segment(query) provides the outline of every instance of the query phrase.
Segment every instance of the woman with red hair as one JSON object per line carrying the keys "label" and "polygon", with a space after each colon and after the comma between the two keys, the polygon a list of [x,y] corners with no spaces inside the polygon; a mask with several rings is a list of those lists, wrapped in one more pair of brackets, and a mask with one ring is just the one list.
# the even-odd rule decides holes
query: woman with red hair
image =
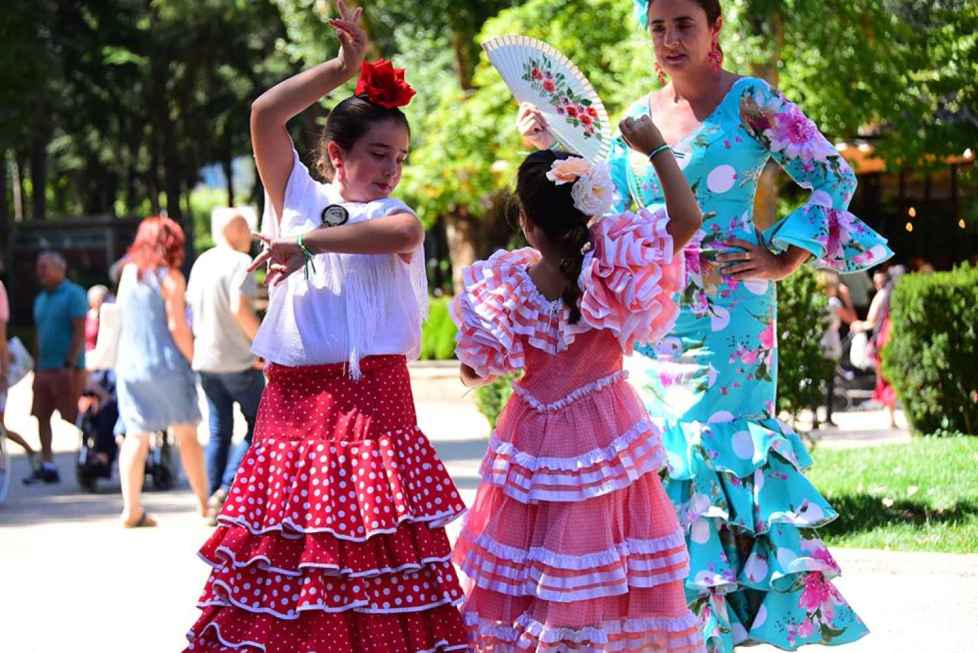
{"label": "woman with red hair", "polygon": [[207,516],[207,487],[202,448],[197,440],[196,427],[201,418],[198,407],[195,378],[190,366],[193,354],[193,341],[185,304],[186,281],[180,269],[185,257],[185,237],[180,226],[168,217],[152,216],[142,221],[122,272],[118,297],[121,324],[117,368],[118,406],[127,437],[120,451],[120,475],[124,504],[121,521],[125,527],[156,526],[155,520],[145,512],[140,502],[149,434],[169,429],[176,437],[186,475],[197,498],[201,515]]}

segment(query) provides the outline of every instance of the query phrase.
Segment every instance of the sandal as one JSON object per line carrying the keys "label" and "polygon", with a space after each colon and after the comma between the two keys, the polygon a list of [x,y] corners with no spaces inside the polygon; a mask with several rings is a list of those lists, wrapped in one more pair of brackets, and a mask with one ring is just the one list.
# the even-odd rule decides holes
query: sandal
{"label": "sandal", "polygon": [[125,528],[133,528],[154,527],[158,526],[156,520],[152,517],[144,510],[141,514],[138,520],[134,522],[130,521],[123,521],[122,525]]}

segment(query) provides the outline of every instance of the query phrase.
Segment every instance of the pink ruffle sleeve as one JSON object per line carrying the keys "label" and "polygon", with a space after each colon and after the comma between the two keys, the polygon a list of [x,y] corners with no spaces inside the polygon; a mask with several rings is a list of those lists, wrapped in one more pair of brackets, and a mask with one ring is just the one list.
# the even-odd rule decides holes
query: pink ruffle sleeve
{"label": "pink ruffle sleeve", "polygon": [[467,364],[483,377],[509,373],[523,368],[525,364],[524,347],[519,335],[526,332],[536,317],[528,315],[521,319],[528,290],[521,270],[539,260],[539,253],[529,248],[514,251],[499,250],[487,260],[477,262],[463,271],[463,292],[456,297],[451,306],[451,315],[458,328],[456,339],[456,355],[461,362]]}
{"label": "pink ruffle sleeve", "polygon": [[637,214],[628,212],[604,218],[592,227],[593,248],[585,257],[579,281],[583,293],[580,304],[582,320],[595,329],[607,329],[615,334],[624,352],[631,353],[636,343],[658,340],[672,328],[679,311],[675,295],[682,289],[684,277],[683,256],[673,256],[673,240],[667,230],[669,218],[664,209],[652,212],[642,208]]}

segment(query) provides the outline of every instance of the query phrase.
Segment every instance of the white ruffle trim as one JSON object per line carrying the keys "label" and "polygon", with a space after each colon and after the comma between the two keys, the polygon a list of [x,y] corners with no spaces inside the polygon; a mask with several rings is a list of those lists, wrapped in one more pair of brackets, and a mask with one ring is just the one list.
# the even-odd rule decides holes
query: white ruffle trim
{"label": "white ruffle trim", "polygon": [[[612,579],[601,585],[593,585],[578,590],[545,584],[546,579],[538,577],[512,583],[488,578],[478,575],[469,575],[478,587],[514,597],[529,596],[553,602],[567,603],[626,595],[633,588],[650,588],[683,580],[688,574],[688,567],[684,566],[673,571],[641,576],[630,575],[626,578],[623,571],[619,570]],[[468,576],[469,570],[463,569]]]}
{"label": "white ruffle trim", "polygon": [[534,397],[531,393],[518,383],[513,384],[513,391],[522,399],[538,412],[555,412],[564,408],[572,403],[601,390],[617,382],[627,378],[627,372],[619,371],[601,378],[578,388],[557,401],[545,403]]}
{"label": "white ruffle trim", "polygon": [[538,562],[554,568],[573,570],[587,569],[612,564],[630,556],[649,555],[675,549],[685,550],[685,538],[682,530],[678,530],[671,534],[660,538],[650,539],[629,539],[605,550],[581,555],[562,554],[543,547],[532,547],[528,550],[501,544],[487,534],[482,534],[475,540],[474,544],[495,556],[515,563],[524,564],[531,562]]}
{"label": "white ruffle trim", "polygon": [[232,642],[225,639],[221,633],[219,625],[214,623],[208,623],[196,636],[192,631],[187,633],[187,638],[191,643],[187,650],[191,651],[195,650],[195,640],[201,637],[209,629],[215,630],[215,636],[222,645],[236,650],[249,646],[263,651],[267,650],[265,646],[257,642],[248,641],[238,642]]}
{"label": "white ruffle trim", "polygon": [[366,614],[396,614],[420,612],[449,604],[456,606],[461,606],[463,600],[445,596],[439,601],[421,605],[397,608],[369,608],[370,602],[365,600],[357,600],[341,606],[329,607],[324,604],[308,604],[284,613],[267,607],[250,605],[235,599],[231,596],[231,589],[224,581],[215,580],[213,584],[224,589],[226,594],[224,598],[198,602],[198,608],[232,606],[254,614],[266,614],[282,620],[289,621],[299,619],[302,612],[311,612],[340,613],[352,610]]}
{"label": "white ruffle trim", "polygon": [[[464,612],[465,624],[479,632],[499,640],[516,644],[518,640],[521,647],[531,647],[533,642],[525,642],[527,635],[540,642],[551,644],[566,642],[579,645],[589,643],[602,645],[609,644],[609,635],[656,633],[682,633],[686,631],[693,631],[679,643],[695,647],[699,641],[701,649],[704,645],[699,627],[699,620],[691,612],[682,617],[651,617],[603,622],[599,627],[569,628],[548,626],[524,614],[517,618],[514,627],[482,619],[477,613]],[[602,651],[624,650],[625,646],[620,648],[602,647]],[[627,645],[627,641],[620,644]]]}
{"label": "white ruffle trim", "polygon": [[[314,569],[349,578],[368,578],[395,573],[408,573],[418,571],[424,567],[434,564],[451,562],[451,554],[442,557],[428,558],[421,559],[420,563],[409,563],[396,567],[377,568],[354,573],[351,568],[341,568],[337,565],[314,563],[300,563],[297,570],[289,570],[272,566],[270,559],[262,555],[255,556],[245,562],[239,562],[231,548],[221,546],[216,550],[224,556],[235,569],[242,569],[257,564],[259,569],[269,572],[294,577],[301,577],[304,570]],[[211,567],[216,569],[222,567],[221,563],[209,559],[198,553],[198,557]]]}
{"label": "white ruffle trim", "polygon": [[284,538],[297,539],[303,534],[320,533],[328,533],[340,540],[362,543],[377,535],[395,533],[403,522],[425,523],[432,529],[442,528],[462,515],[465,511],[448,510],[431,515],[421,516],[401,515],[395,523],[394,527],[373,529],[367,531],[363,537],[355,537],[339,533],[334,529],[327,527],[299,527],[292,520],[287,518],[278,523],[261,528],[256,528],[244,518],[221,515],[217,519],[223,524],[231,524],[240,526],[246,529],[253,535],[258,536],[273,532],[280,532]]}
{"label": "white ruffle trim", "polygon": [[554,470],[577,471],[603,463],[616,460],[640,435],[652,433],[648,440],[657,444],[661,442],[658,429],[650,420],[642,419],[605,447],[599,447],[572,457],[551,457],[537,456],[517,449],[512,442],[505,441],[493,434],[489,443],[489,450],[499,456],[505,457],[521,467],[535,472],[541,468]]}
{"label": "white ruffle trim", "polygon": [[[503,472],[497,473],[491,469],[482,469],[482,479],[498,487],[508,496],[524,504],[539,502],[568,502],[581,501],[624,489],[646,474],[662,469],[666,463],[666,451],[656,444],[651,446],[654,450],[649,456],[643,459],[639,458],[638,465],[630,459],[612,474],[606,469],[588,475],[573,475],[535,474],[530,480]],[[538,477],[545,477],[554,485],[562,484],[571,489],[543,489],[536,486]],[[591,476],[595,479],[592,484],[582,487],[582,479],[586,482]]]}

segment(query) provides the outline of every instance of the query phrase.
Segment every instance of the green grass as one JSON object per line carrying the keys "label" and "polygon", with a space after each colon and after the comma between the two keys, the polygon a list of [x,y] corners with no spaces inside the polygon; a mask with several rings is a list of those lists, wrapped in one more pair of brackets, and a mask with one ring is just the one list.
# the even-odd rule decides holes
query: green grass
{"label": "green grass", "polygon": [[836,521],[818,531],[828,545],[908,551],[923,551],[961,553],[978,553],[978,437],[924,438],[905,444],[846,450],[816,450],[813,454],[815,463],[806,475],[841,515]]}

